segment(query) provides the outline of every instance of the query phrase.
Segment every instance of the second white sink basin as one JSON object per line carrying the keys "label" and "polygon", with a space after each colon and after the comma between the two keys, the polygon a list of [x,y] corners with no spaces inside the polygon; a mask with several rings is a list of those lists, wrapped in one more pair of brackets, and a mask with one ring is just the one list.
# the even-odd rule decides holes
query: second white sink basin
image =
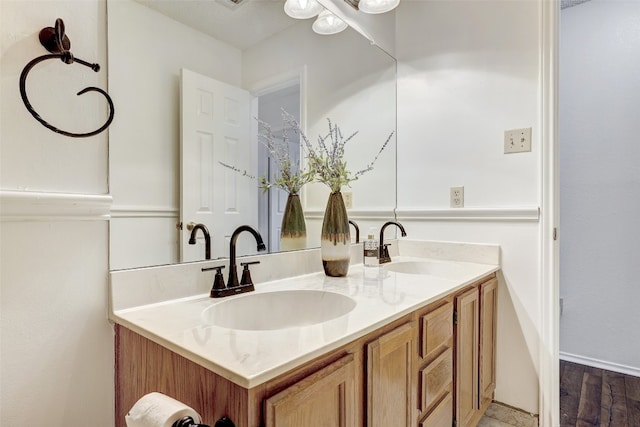
{"label": "second white sink basin", "polygon": [[406,274],[412,274],[436,276],[436,277],[456,279],[467,273],[462,266],[449,262],[425,261],[402,261],[388,264],[384,267],[389,271]]}
{"label": "second white sink basin", "polygon": [[250,293],[219,302],[208,307],[202,313],[203,321],[207,324],[231,329],[244,330],[273,330],[313,325],[331,320],[349,313],[356,306],[356,302],[350,297],[337,293],[315,290],[291,290],[260,293]]}

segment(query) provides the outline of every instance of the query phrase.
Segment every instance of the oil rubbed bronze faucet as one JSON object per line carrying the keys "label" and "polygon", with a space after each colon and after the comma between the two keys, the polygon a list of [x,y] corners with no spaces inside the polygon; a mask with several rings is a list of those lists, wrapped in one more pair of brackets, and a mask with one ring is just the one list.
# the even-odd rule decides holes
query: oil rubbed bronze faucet
{"label": "oil rubbed bronze faucet", "polygon": [[260,262],[258,261],[240,263],[243,267],[242,280],[238,283],[238,278],[236,260],[236,244],[239,234],[244,231],[250,232],[254,237],[257,243],[257,251],[263,251],[267,249],[259,232],[250,226],[246,225],[242,225],[233,232],[230,241],[230,260],[228,282],[225,287],[224,279],[221,271],[225,266],[202,268],[202,271],[216,270],[213,286],[210,293],[210,298],[218,298],[253,291],[254,289],[248,265],[257,264]]}
{"label": "oil rubbed bronze faucet", "polygon": [[388,248],[389,244],[384,244],[384,231],[386,227],[390,225],[394,225],[400,228],[402,237],[404,237],[407,235],[404,228],[400,223],[393,221],[388,221],[381,227],[379,239],[379,263],[381,264],[391,262],[391,259],[388,252]]}
{"label": "oil rubbed bronze faucet", "polygon": [[210,234],[207,228],[204,224],[199,223],[192,226],[190,238],[188,242],[191,246],[196,244],[196,235],[198,230],[201,230],[203,232],[205,239],[205,259],[210,261],[211,257],[211,241]]}
{"label": "oil rubbed bronze faucet", "polygon": [[[229,254],[230,254],[229,277],[227,284],[227,288],[233,288],[241,285],[238,280],[236,261],[236,242],[241,232],[248,231],[253,235],[257,243],[257,251],[263,251],[267,249],[259,232],[252,227],[247,225],[242,225],[235,230],[232,234],[230,242],[230,249]],[[251,290],[253,290],[253,285],[251,283]]]}

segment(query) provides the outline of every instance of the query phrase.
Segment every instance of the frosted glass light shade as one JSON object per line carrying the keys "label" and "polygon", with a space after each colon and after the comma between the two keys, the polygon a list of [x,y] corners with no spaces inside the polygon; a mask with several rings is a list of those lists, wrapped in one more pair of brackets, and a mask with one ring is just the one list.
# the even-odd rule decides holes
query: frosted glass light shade
{"label": "frosted glass light shade", "polygon": [[363,12],[371,14],[378,14],[387,12],[392,10],[399,5],[400,0],[359,0],[358,9]]}
{"label": "frosted glass light shade", "polygon": [[296,19],[306,19],[311,18],[317,15],[324,9],[322,5],[315,0],[286,0],[284,7],[285,13],[289,16]]}
{"label": "frosted glass light shade", "polygon": [[335,34],[340,32],[347,28],[348,25],[341,19],[332,13],[328,10],[323,10],[319,15],[312,27],[313,31],[319,34],[326,35]]}

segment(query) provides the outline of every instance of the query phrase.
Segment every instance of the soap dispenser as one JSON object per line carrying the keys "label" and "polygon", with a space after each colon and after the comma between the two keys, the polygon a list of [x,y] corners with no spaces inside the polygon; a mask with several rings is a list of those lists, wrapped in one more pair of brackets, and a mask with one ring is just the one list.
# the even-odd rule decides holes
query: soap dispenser
{"label": "soap dispenser", "polygon": [[367,238],[363,243],[364,249],[364,258],[363,265],[366,267],[375,267],[379,266],[379,244],[376,238],[376,228],[372,226],[369,230]]}

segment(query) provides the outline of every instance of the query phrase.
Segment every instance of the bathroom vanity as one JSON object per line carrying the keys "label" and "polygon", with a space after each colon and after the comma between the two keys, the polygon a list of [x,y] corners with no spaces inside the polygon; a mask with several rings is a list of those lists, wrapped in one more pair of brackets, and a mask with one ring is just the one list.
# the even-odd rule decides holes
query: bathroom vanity
{"label": "bathroom vanity", "polygon": [[[112,319],[116,324],[116,427],[124,427],[124,416],[140,396],[153,391],[162,392],[196,409],[210,426],[223,416],[230,417],[238,427],[329,426],[450,426],[456,420],[458,426],[475,426],[491,402],[495,385],[495,361],[498,251],[495,247],[495,262],[485,263],[443,259],[447,251],[418,251],[409,256],[393,256],[393,262],[374,269],[353,264],[346,278],[329,278],[320,272],[257,284],[255,293],[231,297],[236,300],[254,295],[257,304],[274,308],[273,318],[252,325],[250,318],[263,312],[264,307],[232,304],[221,318],[211,315],[227,301],[214,301],[201,294],[125,307],[118,295],[119,287],[112,274]],[[296,319],[306,316],[316,316],[314,309],[296,294],[313,296],[320,313],[329,311],[328,306],[339,306],[336,312],[309,324],[297,324]],[[165,287],[157,280],[148,280],[147,291],[158,297]],[[279,296],[292,299],[280,308],[264,299]],[[278,318],[278,313],[296,305],[292,312]],[[342,306],[342,297],[355,303]]]}

